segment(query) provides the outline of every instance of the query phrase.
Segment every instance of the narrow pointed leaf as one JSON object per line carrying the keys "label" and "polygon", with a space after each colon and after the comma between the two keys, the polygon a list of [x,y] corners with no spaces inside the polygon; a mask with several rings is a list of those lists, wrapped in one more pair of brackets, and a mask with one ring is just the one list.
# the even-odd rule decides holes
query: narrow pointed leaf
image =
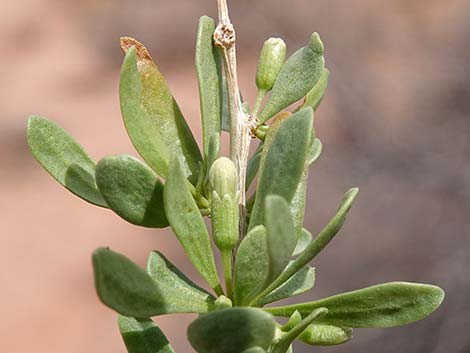
{"label": "narrow pointed leaf", "polygon": [[82,146],[77,143],[71,136],[55,123],[45,118],[38,116],[32,116],[28,119],[27,134],[27,138],[29,146],[33,155],[43,168],[56,180],[70,191],[81,198],[95,205],[103,207],[108,207],[101,194],[97,188],[95,178],[95,162],[87,155]]}
{"label": "narrow pointed leaf", "polygon": [[168,298],[167,303],[172,305],[176,308],[188,307],[193,312],[205,312],[212,308],[215,298],[206,291],[198,286],[189,279],[167,259],[161,252],[152,251],[149,257],[147,265],[147,273],[158,283],[161,288],[164,288]]}
{"label": "narrow pointed leaf", "polygon": [[267,308],[266,310],[277,316],[288,316],[297,309],[304,317],[317,308],[322,307],[327,307],[330,313],[320,319],[318,323],[349,327],[391,327],[405,325],[425,318],[438,308],[444,298],[444,292],[441,288],[431,285],[401,282],[390,282],[336,295],[316,301],[276,308]]}
{"label": "narrow pointed leaf", "polygon": [[118,322],[120,332],[128,352],[131,353],[175,353],[166,337],[159,327],[150,319],[138,319],[119,315]]}
{"label": "narrow pointed leaf", "polygon": [[222,103],[221,116],[221,130],[228,132],[230,132],[230,114],[229,110],[228,91],[227,82],[225,77],[223,77],[222,80],[222,98],[221,105]]}
{"label": "narrow pointed leaf", "polygon": [[188,328],[188,337],[191,344],[196,351],[200,353],[240,353],[247,349],[257,347],[267,350],[273,340],[275,329],[275,322],[272,316],[259,309],[251,308],[238,308],[224,309],[212,312],[201,316],[190,324]]}
{"label": "narrow pointed leaf", "polygon": [[305,97],[303,104],[301,105],[299,109],[304,108],[308,106],[312,107],[313,110],[316,111],[320,104],[324,96],[328,83],[330,71],[325,67],[318,81],[308,93]]}
{"label": "narrow pointed leaf", "polygon": [[287,269],[264,290],[260,294],[257,299],[257,300],[277,288],[284,283],[307,264],[324,249],[339,231],[344,223],[347,215],[358,192],[358,188],[352,188],[346,192],[339,208],[333,219],[328,224],[320,233],[291,264]]}
{"label": "narrow pointed leaf", "polygon": [[271,349],[271,353],[286,353],[289,349],[290,346],[293,342],[307,327],[311,323],[315,320],[317,320],[322,317],[329,312],[326,308],[322,307],[323,308],[318,308],[310,313],[308,316],[297,324],[285,334],[282,337]]}
{"label": "narrow pointed leaf", "polygon": [[296,256],[302,253],[307,247],[313,239],[312,235],[307,229],[303,228],[302,227],[302,231],[301,231],[297,241],[296,247],[292,255]]}
{"label": "narrow pointed leaf", "polygon": [[247,305],[254,296],[261,290],[267,279],[269,274],[269,260],[266,228],[261,225],[249,231],[240,244],[236,256],[234,267],[234,299],[236,305]]}
{"label": "narrow pointed leaf", "polygon": [[270,270],[267,280],[269,282],[278,277],[281,272],[285,269],[294,250],[297,242],[297,238],[295,234],[295,230],[289,207],[286,201],[281,197],[277,195],[268,195],[266,198],[266,204],[265,225],[267,232],[267,240],[269,260],[269,266]]}
{"label": "narrow pointed leaf", "polygon": [[213,43],[213,36],[215,28],[215,24],[213,20],[206,16],[202,16],[199,21],[199,25],[197,34],[195,59],[199,90],[201,114],[202,118],[204,154],[206,160],[208,159],[211,140],[214,145],[212,147],[219,151],[221,125],[222,93],[222,73],[221,58],[218,50]]}
{"label": "narrow pointed leaf", "polygon": [[276,289],[264,297],[259,302],[261,306],[280,300],[304,293],[313,288],[315,281],[315,268],[314,268],[307,265],[297,272],[288,280]]}
{"label": "narrow pointed leaf", "polygon": [[220,286],[216,269],[211,243],[207,229],[198,207],[191,194],[188,188],[186,179],[178,158],[173,158],[170,165],[169,172],[169,177],[164,188],[164,208],[169,222],[179,241],[193,264],[199,272],[206,280],[212,288],[219,288]]}
{"label": "narrow pointed leaf", "polygon": [[180,159],[185,176],[190,178],[191,182],[196,183],[199,165],[202,160],[197,144],[179,108],[170,91],[166,82],[144,46],[133,38],[125,37],[121,39],[121,46],[126,54],[121,72],[119,93],[120,97],[121,109],[125,125],[129,135],[136,149],[153,170],[163,178],[167,177],[170,158],[173,153]]}
{"label": "narrow pointed leaf", "polygon": [[307,157],[307,153],[313,131],[313,112],[311,108],[307,108],[287,118],[281,122],[277,131],[273,137],[271,142],[265,142],[264,148],[267,149],[264,158],[262,156],[260,174],[257,187],[257,194],[251,215],[249,229],[259,224],[264,224],[265,204],[265,199],[267,195],[272,194],[281,196],[290,204],[295,194],[298,185],[301,179]]}
{"label": "narrow pointed leaf", "polygon": [[300,340],[307,344],[312,345],[326,346],[337,345],[345,343],[352,339],[353,331],[351,328],[343,327],[339,327],[330,325],[320,324],[311,324],[303,331],[299,337]]}
{"label": "narrow pointed leaf", "polygon": [[107,156],[99,162],[96,169],[96,181],[99,189],[111,209],[124,219],[133,224],[153,228],[162,228],[169,225],[164,211],[163,202],[163,186],[154,171],[145,164],[134,157],[127,155]]}
{"label": "narrow pointed leaf", "polygon": [[250,159],[248,163],[246,174],[246,178],[245,189],[248,190],[248,189],[255,178],[257,173],[258,173],[259,168],[261,159],[261,155],[263,148],[263,143],[260,143],[260,144],[253,155]]}
{"label": "narrow pointed leaf", "polygon": [[275,82],[270,96],[258,118],[261,124],[282,110],[303,97],[312,89],[319,79],[323,71],[324,65],[323,53],[324,49],[323,45],[318,34],[314,32],[310,39],[309,45],[298,50],[285,62]]}

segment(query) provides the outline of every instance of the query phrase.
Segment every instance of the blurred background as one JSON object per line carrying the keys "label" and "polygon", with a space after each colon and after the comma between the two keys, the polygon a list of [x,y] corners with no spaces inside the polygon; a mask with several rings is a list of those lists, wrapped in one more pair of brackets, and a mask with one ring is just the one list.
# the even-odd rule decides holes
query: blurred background
{"label": "blurred background", "polygon": [[[316,234],[333,214],[345,189],[358,185],[362,190],[339,237],[314,262],[318,272],[315,290],[295,300],[309,300],[386,281],[403,280],[438,284],[448,292],[445,302],[432,317],[405,327],[383,330],[355,330],[355,339],[344,346],[321,348],[298,344],[295,352],[470,353],[470,137],[470,3],[465,0],[315,0],[240,0],[229,2],[232,20],[237,28],[240,83],[245,97],[253,105],[255,93],[254,78],[258,53],[265,38],[278,35],[286,41],[290,53],[307,42],[312,31],[319,31],[325,44],[327,65],[332,72],[326,97],[316,116],[316,130],[324,145],[324,153],[311,170],[306,227]],[[99,302],[94,291],[90,254],[97,246],[108,245],[143,265],[150,250],[158,248],[192,277],[200,279],[186,259],[175,237],[167,230],[147,230],[126,223],[111,212],[87,204],[66,191],[39,167],[28,151],[25,138],[26,117],[33,112],[54,119],[79,141],[96,160],[113,153],[136,153],[126,135],[120,116],[117,90],[119,69],[123,56],[119,48],[119,36],[130,34],[146,44],[164,75],[200,143],[201,135],[197,87],[193,61],[194,41],[199,15],[217,16],[216,0],[169,1],[151,0],[18,0],[1,2],[0,27],[2,38],[0,101],[0,207],[1,211],[0,284],[0,350],[5,353],[36,352],[58,353],[125,352],[116,325],[115,314]],[[186,327],[194,315],[156,317],[177,352],[192,352],[185,338]]]}

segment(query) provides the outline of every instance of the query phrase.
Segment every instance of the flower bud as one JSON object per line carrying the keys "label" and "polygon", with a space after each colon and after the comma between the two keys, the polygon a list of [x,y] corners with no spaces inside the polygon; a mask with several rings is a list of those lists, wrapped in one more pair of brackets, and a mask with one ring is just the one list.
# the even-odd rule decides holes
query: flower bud
{"label": "flower bud", "polygon": [[267,91],[271,90],[278,75],[285,60],[286,54],[286,44],[281,38],[269,38],[265,42],[261,51],[256,74],[256,84],[259,90]]}
{"label": "flower bud", "polygon": [[220,198],[224,198],[224,195],[230,195],[233,199],[236,196],[238,187],[237,182],[237,171],[235,166],[233,162],[229,159],[225,157],[221,157],[213,163],[209,173],[209,181],[213,191],[217,193]]}

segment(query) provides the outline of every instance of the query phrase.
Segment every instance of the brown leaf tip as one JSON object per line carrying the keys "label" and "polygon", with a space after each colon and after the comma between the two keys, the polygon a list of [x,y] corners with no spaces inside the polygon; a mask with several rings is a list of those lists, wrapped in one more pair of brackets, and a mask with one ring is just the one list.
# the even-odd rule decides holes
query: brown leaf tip
{"label": "brown leaf tip", "polygon": [[122,37],[121,36],[120,41],[121,48],[125,54],[129,51],[131,47],[135,47],[136,49],[136,55],[138,60],[153,61],[146,47],[141,43],[135,39],[131,37]]}

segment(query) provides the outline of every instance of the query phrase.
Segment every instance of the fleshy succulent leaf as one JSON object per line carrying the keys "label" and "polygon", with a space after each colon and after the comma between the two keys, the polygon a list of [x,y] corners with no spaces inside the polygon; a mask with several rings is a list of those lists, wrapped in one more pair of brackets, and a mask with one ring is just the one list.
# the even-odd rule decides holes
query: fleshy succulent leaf
{"label": "fleshy succulent leaf", "polygon": [[188,337],[190,342],[194,349],[200,353],[239,353],[251,348],[257,347],[267,350],[273,340],[275,328],[275,322],[272,316],[259,309],[253,308],[244,308],[238,307],[236,308],[224,309],[212,312],[201,316],[190,324],[188,328]]}
{"label": "fleshy succulent leaf", "polygon": [[118,322],[120,332],[128,352],[131,353],[175,353],[168,340],[158,326],[150,319],[143,318],[139,319],[119,315]]}
{"label": "fleshy succulent leaf", "polygon": [[331,325],[321,324],[310,324],[298,337],[301,341],[307,344],[312,345],[326,346],[337,345],[345,343],[351,340],[353,333],[353,329],[345,327],[340,327]]}
{"label": "fleshy succulent leaf", "polygon": [[127,155],[118,155],[114,156],[109,156],[99,161],[96,170],[96,181],[99,189],[110,208],[124,219],[133,224],[153,228],[162,228],[169,225],[165,215],[163,203],[163,186],[154,171],[135,157]]}
{"label": "fleshy succulent leaf", "polygon": [[274,308],[264,309],[276,316],[289,316],[297,309],[303,317],[319,307],[326,307],[329,311],[327,315],[318,320],[318,323],[356,328],[357,327],[375,327],[380,328],[404,325],[423,319],[437,309],[444,299],[444,292],[441,288],[432,285],[400,282],[390,282],[336,295],[316,301]]}
{"label": "fleshy succulent leaf", "polygon": [[[222,70],[220,53],[213,43],[213,35],[215,28],[215,24],[213,20],[206,16],[202,16],[199,21],[196,43],[196,49],[195,58],[199,89],[203,134],[203,143],[205,160],[214,158],[214,156],[210,156],[209,150],[214,149],[218,152],[220,143],[222,96]],[[212,140],[213,146],[209,146]]]}
{"label": "fleshy succulent leaf", "polygon": [[298,108],[301,109],[310,106],[315,111],[317,110],[324,96],[328,83],[330,72],[326,67],[323,70],[321,75],[317,82],[305,97],[303,104]]}
{"label": "fleshy succulent leaf", "polygon": [[184,173],[192,182],[196,183],[199,170],[199,163],[203,161],[197,144],[176,102],[171,93],[165,80],[145,47],[133,38],[125,37],[121,39],[121,48],[126,53],[121,72],[119,93],[120,97],[121,109],[125,125],[132,142],[139,153],[154,171],[165,179],[168,175],[168,168],[172,153],[176,154],[181,162]]}
{"label": "fleshy succulent leaf", "polygon": [[299,235],[296,246],[292,255],[296,256],[302,253],[307,247],[313,239],[312,235],[307,229],[303,228]]}
{"label": "fleshy succulent leaf", "polygon": [[167,218],[173,230],[186,253],[193,264],[202,276],[209,284],[213,288],[220,292],[220,285],[217,273],[210,239],[207,228],[197,205],[192,196],[187,184],[187,181],[178,158],[173,157],[170,164],[168,173],[169,177],[164,188],[164,206]]}
{"label": "fleshy succulent leaf", "polygon": [[257,186],[256,198],[250,218],[249,229],[259,224],[264,224],[265,204],[265,199],[267,195],[272,194],[281,196],[290,204],[294,196],[303,173],[310,143],[313,131],[313,112],[310,108],[306,108],[280,122],[278,129],[270,141],[265,141],[263,154],[261,162],[259,179]]}
{"label": "fleshy succulent leaf", "polygon": [[84,200],[101,207],[108,207],[96,185],[95,176],[96,163],[87,154],[84,150],[68,133],[55,123],[45,118],[38,116],[32,116],[28,118],[27,134],[27,138],[29,146],[33,155],[43,168],[56,180],[70,191]]}

